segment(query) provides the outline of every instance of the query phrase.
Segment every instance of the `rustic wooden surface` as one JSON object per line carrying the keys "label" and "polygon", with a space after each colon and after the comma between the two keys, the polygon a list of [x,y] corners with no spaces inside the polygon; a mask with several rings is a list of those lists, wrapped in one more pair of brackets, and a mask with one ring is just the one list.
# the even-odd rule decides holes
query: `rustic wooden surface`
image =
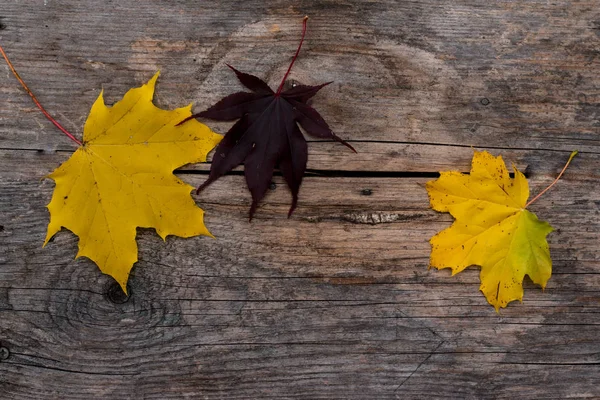
{"label": "rustic wooden surface", "polygon": [[[240,87],[225,63],[263,77],[274,87],[285,71],[298,42],[301,17],[310,15],[308,38],[290,78],[305,84],[336,81],[314,98],[314,104],[340,136],[352,142],[358,155],[335,143],[309,143],[309,170],[294,217],[285,218],[290,196],[280,176],[251,224],[246,221],[250,199],[239,171],[215,183],[196,200],[207,212],[206,223],[217,238],[169,239],[164,243],[150,230],[139,230],[139,259],[130,281],[130,298],[121,297],[111,280],[86,259],[73,260],[78,240],[66,230],[42,250],[53,182],[41,179],[70,156],[74,145],[43,118],[5,66],[0,62],[0,399],[351,398],[600,398],[600,72],[600,4],[598,0],[568,1],[403,0],[359,1],[182,1],[2,0],[0,7],[0,42],[44,106],[70,130],[80,135],[90,107],[102,87],[108,104],[161,70],[155,103],[168,109],[193,102],[198,111]],[[531,208],[557,229],[549,237],[555,271],[544,293],[527,280],[523,304],[514,303],[497,314],[478,290],[478,270],[474,267],[452,278],[447,271],[428,270],[429,237],[451,224],[451,217],[429,210],[424,184],[442,169],[468,170],[473,147],[500,154],[526,171],[533,194],[551,182],[574,148],[581,152],[557,186]],[[207,164],[183,168],[178,176],[195,186],[206,178]],[[229,124],[210,124],[223,133]]]}

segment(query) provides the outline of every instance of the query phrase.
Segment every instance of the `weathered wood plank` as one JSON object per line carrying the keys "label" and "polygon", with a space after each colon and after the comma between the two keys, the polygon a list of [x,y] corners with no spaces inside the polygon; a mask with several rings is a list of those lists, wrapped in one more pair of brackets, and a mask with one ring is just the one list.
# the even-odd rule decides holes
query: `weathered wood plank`
{"label": "weathered wood plank", "polygon": [[[598,253],[589,251],[598,241],[599,214],[585,215],[585,209],[600,200],[598,192],[577,193],[578,182],[564,180],[552,196],[540,200],[535,209],[560,230],[550,236],[555,274],[544,293],[527,283],[524,303],[495,314],[478,290],[477,272],[473,269],[451,278],[447,272],[427,271],[428,236],[450,223],[448,216],[427,210],[422,179],[360,179],[375,190],[370,197],[358,193],[355,178],[307,178],[302,205],[293,219],[285,219],[287,194],[276,188],[251,225],[246,222],[247,201],[241,176],[232,176],[216,183],[206,194],[207,223],[219,240],[169,238],[166,244],[146,229],[139,233],[140,259],[130,283],[133,296],[125,304],[113,304],[105,296],[110,283],[89,260],[72,261],[77,239],[63,232],[45,249],[41,249],[47,215],[42,206],[49,197],[52,184],[20,181],[2,183],[1,199],[5,256],[2,273],[8,343],[15,355],[0,365],[9,374],[19,370],[19,381],[46,368],[41,394],[59,390],[62,398],[77,397],[83,384],[95,394],[117,372],[117,385],[132,394],[141,388],[148,397],[169,391],[151,383],[165,361],[179,369],[177,393],[204,393],[211,390],[200,382],[223,382],[217,392],[228,397],[257,397],[289,388],[300,397],[323,396],[352,397],[360,385],[372,395],[393,395],[398,385],[404,395],[422,396],[434,382],[449,384],[444,365],[451,366],[455,374],[448,396],[466,395],[493,396],[517,390],[504,382],[490,391],[480,385],[470,388],[468,383],[487,378],[478,369],[487,368],[488,373],[512,373],[527,364],[564,366],[555,376],[572,379],[573,370],[581,373],[574,382],[584,385],[596,381],[589,372],[598,370],[597,336],[599,294]],[[81,373],[86,379],[68,379],[70,394],[55,387],[57,368],[65,374]],[[379,214],[400,216],[395,222],[373,225],[359,223],[369,219],[355,216]],[[583,235],[573,215],[578,215],[590,230]],[[122,382],[123,376],[135,376],[135,384]],[[534,377],[543,381],[541,367]],[[198,176],[187,176],[195,185]],[[574,393],[563,388],[557,393]]]}
{"label": "weathered wood plank", "polygon": [[[290,78],[305,83],[336,81],[313,101],[341,137],[353,140],[371,140],[538,149],[598,151],[600,89],[597,83],[600,61],[597,50],[600,40],[596,23],[600,16],[595,0],[576,2],[559,1],[549,5],[542,1],[519,5],[475,3],[458,5],[448,1],[349,3],[343,7],[307,5],[306,13],[312,14],[310,36]],[[5,6],[2,39],[21,72],[45,105],[71,129],[80,133],[90,106],[103,86],[108,103],[116,100],[129,88],[147,80],[158,69],[163,71],[156,102],[170,108],[194,102],[199,110],[240,87],[225,62],[267,78],[275,86],[284,72],[298,40],[300,11],[273,5],[269,16],[251,2],[242,9],[227,2],[195,4],[176,3],[163,7],[148,5],[141,7],[134,1],[120,2],[119,13],[103,14],[112,10],[112,6],[95,5],[91,14],[87,3],[73,2],[53,3],[38,13],[23,12],[22,2]],[[0,148],[69,148],[67,138],[58,138],[53,127],[42,118],[8,73],[1,75],[0,101],[3,123],[0,133]]]}

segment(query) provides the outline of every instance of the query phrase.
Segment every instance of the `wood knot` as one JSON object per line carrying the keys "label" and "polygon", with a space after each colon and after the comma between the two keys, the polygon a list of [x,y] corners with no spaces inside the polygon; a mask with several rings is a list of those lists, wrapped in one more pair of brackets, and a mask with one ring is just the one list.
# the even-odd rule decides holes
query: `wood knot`
{"label": "wood knot", "polygon": [[108,286],[105,292],[105,296],[107,300],[114,304],[123,304],[127,302],[131,296],[131,288],[127,285],[127,290],[128,294],[124,293],[120,285],[116,282],[111,282]]}

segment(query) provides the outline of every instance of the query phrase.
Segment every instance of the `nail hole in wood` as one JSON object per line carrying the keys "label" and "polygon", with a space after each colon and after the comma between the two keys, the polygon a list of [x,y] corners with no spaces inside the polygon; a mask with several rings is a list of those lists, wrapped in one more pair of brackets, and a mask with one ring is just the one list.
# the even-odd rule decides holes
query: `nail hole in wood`
{"label": "nail hole in wood", "polygon": [[4,347],[0,347],[0,361],[3,361],[8,359],[10,355],[10,352],[8,348]]}
{"label": "nail hole in wood", "polygon": [[361,192],[361,194],[365,196],[369,196],[373,193],[371,189],[363,189]]}
{"label": "nail hole in wood", "polygon": [[486,106],[490,104],[490,100],[486,98],[484,98],[480,100],[480,103],[484,106]]}
{"label": "nail hole in wood", "polygon": [[275,182],[271,182],[269,186],[270,191],[271,190],[275,190],[277,186]]}

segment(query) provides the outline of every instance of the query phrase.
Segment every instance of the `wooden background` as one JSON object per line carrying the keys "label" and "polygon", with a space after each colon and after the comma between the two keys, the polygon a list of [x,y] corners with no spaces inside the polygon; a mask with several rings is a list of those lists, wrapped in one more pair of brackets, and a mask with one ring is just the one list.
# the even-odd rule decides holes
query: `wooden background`
{"label": "wooden background", "polygon": [[[195,199],[207,211],[206,224],[218,239],[169,237],[165,245],[152,230],[138,230],[139,258],[130,281],[131,297],[122,297],[111,280],[87,259],[74,260],[78,239],[66,230],[42,250],[53,182],[41,179],[72,154],[75,145],[44,119],[3,63],[0,67],[0,399],[67,399],[418,398],[600,398],[600,175],[600,4],[598,0],[568,1],[411,0],[347,1],[2,0],[0,6],[0,41],[20,73],[52,115],[79,136],[91,105],[103,87],[108,105],[161,69],[156,104],[169,109],[194,102],[196,111],[241,88],[226,64],[260,76],[276,87],[297,47],[303,15],[310,15],[307,40],[290,78],[305,85],[335,80],[312,101],[336,132],[357,147],[358,155],[335,143],[309,142],[309,173],[301,189],[299,206],[292,219],[285,218],[291,196],[279,176],[251,224],[246,220],[250,201],[240,170],[214,184]],[[550,183],[575,148],[581,152],[558,185],[530,208],[557,229],[548,237],[555,269],[545,292],[526,280],[524,303],[514,303],[497,314],[479,291],[478,269],[471,268],[453,278],[448,271],[428,270],[429,237],[451,224],[451,216],[430,211],[424,184],[442,170],[468,170],[473,147],[497,153],[526,171],[534,195]],[[177,174],[194,186],[205,180],[208,164],[185,167]],[[230,124],[207,123],[217,131],[225,132]]]}

